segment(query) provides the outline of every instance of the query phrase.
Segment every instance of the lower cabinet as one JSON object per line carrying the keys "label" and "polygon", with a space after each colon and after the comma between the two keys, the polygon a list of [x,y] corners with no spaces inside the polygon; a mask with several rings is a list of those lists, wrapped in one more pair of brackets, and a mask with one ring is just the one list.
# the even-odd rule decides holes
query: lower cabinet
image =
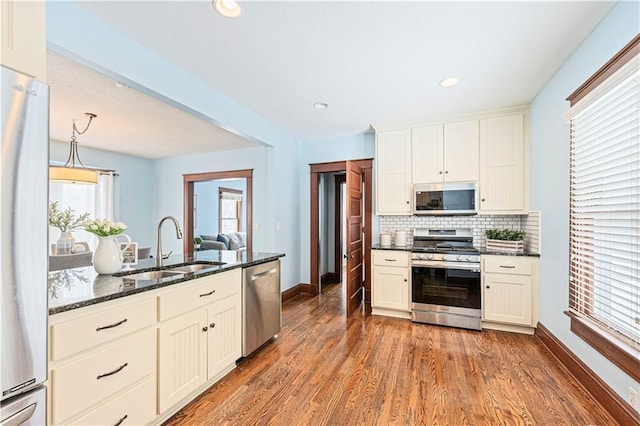
{"label": "lower cabinet", "polygon": [[234,368],[241,355],[242,331],[241,292],[242,268],[232,270],[159,289],[50,316],[49,321],[49,361],[48,424],[109,424],[126,425],[159,424]]}
{"label": "lower cabinet", "polygon": [[[155,297],[141,299],[103,303],[99,309],[83,308],[50,317],[50,346],[48,408],[49,424],[115,424],[128,425],[149,423],[156,418],[156,364],[157,356],[155,315],[149,316],[149,307],[154,305]],[[130,397],[143,387],[147,393],[138,399]],[[74,334],[78,344],[66,347],[63,343],[71,339]]]}
{"label": "lower cabinet", "polygon": [[372,250],[372,313],[375,315],[383,315],[404,318],[411,318],[410,275],[411,271],[410,262],[410,252],[404,251],[382,250]]}
{"label": "lower cabinet", "polygon": [[494,328],[532,333],[537,323],[538,315],[538,259],[534,257],[514,256],[482,255],[483,328]]}
{"label": "lower cabinet", "polygon": [[159,391],[158,406],[159,412],[163,413],[182,401],[210,381],[218,379],[235,367],[235,363],[241,356],[241,269],[214,275],[198,280],[196,284],[159,297],[159,305],[172,315],[181,312],[181,314],[160,323],[158,335],[158,371]]}
{"label": "lower cabinet", "polygon": [[159,329],[158,337],[159,367],[158,371],[159,383],[158,407],[160,412],[163,412],[201,386],[207,381],[207,314],[206,309],[201,309],[166,322]]}

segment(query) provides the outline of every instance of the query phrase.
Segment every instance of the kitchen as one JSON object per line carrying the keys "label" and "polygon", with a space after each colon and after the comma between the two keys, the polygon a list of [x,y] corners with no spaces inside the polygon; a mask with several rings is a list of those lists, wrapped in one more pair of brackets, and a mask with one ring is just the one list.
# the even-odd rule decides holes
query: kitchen
{"label": "kitchen", "polygon": [[[270,251],[287,253],[283,266],[283,289],[308,282],[308,241],[307,170],[305,164],[347,158],[370,158],[374,156],[373,134],[311,142],[303,149],[298,148],[298,139],[274,127],[261,128],[262,119],[248,112],[242,113],[228,104],[216,105],[203,99],[220,99],[220,94],[201,86],[202,96],[188,100],[171,82],[171,75],[183,75],[181,69],[137,46],[122,40],[118,34],[84,11],[69,4],[54,4],[48,9],[47,36],[51,43],[63,46],[77,55],[134,80],[142,79],[149,88],[186,103],[249,135],[260,135],[257,139],[274,141],[274,147],[254,148],[258,156],[247,155],[241,166],[251,161],[260,162],[256,169],[259,174],[256,206],[263,206],[256,213],[255,223],[261,226],[255,231],[256,247]],[[625,375],[598,358],[592,350],[582,348],[568,330],[562,310],[566,310],[566,284],[556,291],[558,277],[566,277],[566,244],[561,241],[567,233],[563,220],[566,201],[561,188],[555,188],[555,182],[564,182],[562,156],[552,154],[565,144],[566,125],[558,119],[568,107],[563,99],[630,39],[629,32],[615,36],[609,32],[611,27],[634,26],[625,16],[633,16],[633,12],[624,11],[634,6],[622,3],[615,7],[591,43],[595,43],[602,38],[612,45],[608,51],[589,45],[586,53],[577,53],[570,66],[562,75],[562,89],[548,88],[533,102],[531,117],[531,210],[542,212],[542,240],[544,244],[541,269],[541,322],[548,326],[601,376],[625,399],[630,381]],[[181,193],[180,185],[169,177],[198,170],[208,170],[205,164],[237,164],[241,162],[231,153],[215,156],[158,162],[158,181],[168,193]],[[143,77],[130,69],[131,58],[141,56],[148,67],[164,77],[160,84],[149,76]],[[158,201],[156,220],[168,213],[181,218],[180,203],[164,198]],[[94,34],[93,46],[86,46],[77,34]],[[187,75],[183,83],[197,85]],[[118,46],[121,55],[112,54],[113,46]],[[168,250],[174,244],[167,236]],[[278,193],[280,198],[265,195]],[[276,229],[279,221],[282,230]],[[68,28],[75,28],[76,34]]]}

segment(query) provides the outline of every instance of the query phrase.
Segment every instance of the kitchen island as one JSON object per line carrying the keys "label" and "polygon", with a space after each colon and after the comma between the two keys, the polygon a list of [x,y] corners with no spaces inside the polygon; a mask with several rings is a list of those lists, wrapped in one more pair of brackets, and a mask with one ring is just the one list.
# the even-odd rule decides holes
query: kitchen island
{"label": "kitchen island", "polygon": [[[99,276],[92,267],[79,268],[49,272],[49,377],[48,424],[160,424],[236,367],[236,361],[242,357],[242,271],[250,266],[263,265],[278,268],[282,254],[210,250],[188,256],[176,255],[165,260],[162,270],[170,270],[183,264],[204,263],[204,269],[151,279],[131,279],[121,273]],[[157,271],[154,258],[140,261],[137,270],[123,273]]]}

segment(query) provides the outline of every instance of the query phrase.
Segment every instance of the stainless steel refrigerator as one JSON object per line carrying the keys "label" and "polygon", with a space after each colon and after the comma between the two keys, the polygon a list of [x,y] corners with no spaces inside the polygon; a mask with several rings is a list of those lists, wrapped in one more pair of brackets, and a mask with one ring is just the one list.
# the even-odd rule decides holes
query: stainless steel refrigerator
{"label": "stainless steel refrigerator", "polygon": [[48,293],[47,289],[48,263],[48,173],[49,151],[49,87],[43,83],[4,67],[0,67],[1,79],[0,93],[2,106],[0,134],[2,139],[0,165],[0,390],[0,425],[46,425],[46,390],[44,383],[47,379],[47,351]]}

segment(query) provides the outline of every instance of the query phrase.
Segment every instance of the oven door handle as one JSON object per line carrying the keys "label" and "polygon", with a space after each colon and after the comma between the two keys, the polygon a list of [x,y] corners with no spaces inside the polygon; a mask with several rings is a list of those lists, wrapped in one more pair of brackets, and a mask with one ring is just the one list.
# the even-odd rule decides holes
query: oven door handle
{"label": "oven door handle", "polygon": [[415,259],[412,263],[412,267],[424,267],[442,269],[449,269],[466,270],[474,272],[480,272],[480,266],[475,264],[467,264],[454,262],[438,261],[415,261]]}

